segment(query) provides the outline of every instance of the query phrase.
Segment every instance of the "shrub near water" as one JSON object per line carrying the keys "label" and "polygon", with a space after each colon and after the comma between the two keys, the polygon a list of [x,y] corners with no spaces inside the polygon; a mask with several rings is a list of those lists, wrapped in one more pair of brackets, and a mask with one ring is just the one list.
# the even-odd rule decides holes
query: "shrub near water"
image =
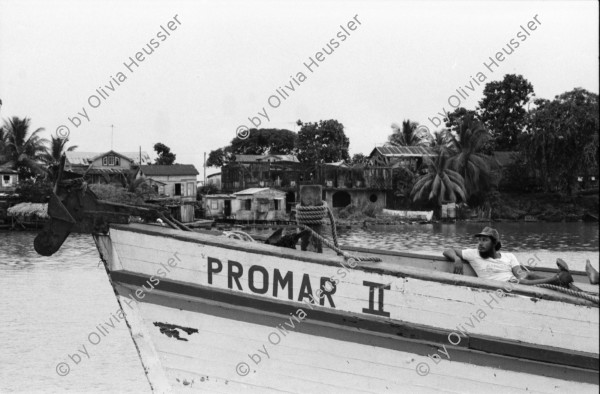
{"label": "shrub near water", "polygon": [[15,191],[20,197],[23,201],[37,203],[43,203],[47,202],[52,193],[53,185],[51,181],[41,178],[37,178],[35,179],[28,179],[20,181]]}
{"label": "shrub near water", "polygon": [[363,220],[367,218],[376,218],[378,214],[382,213],[382,208],[374,204],[363,202],[358,206],[354,205],[350,205],[346,207],[340,209],[337,213],[337,218],[345,220]]}
{"label": "shrub near water", "polygon": [[90,184],[89,187],[96,195],[98,199],[113,202],[125,204],[131,204],[135,205],[144,203],[144,198],[138,193],[134,193],[128,192],[122,187],[110,184]]}

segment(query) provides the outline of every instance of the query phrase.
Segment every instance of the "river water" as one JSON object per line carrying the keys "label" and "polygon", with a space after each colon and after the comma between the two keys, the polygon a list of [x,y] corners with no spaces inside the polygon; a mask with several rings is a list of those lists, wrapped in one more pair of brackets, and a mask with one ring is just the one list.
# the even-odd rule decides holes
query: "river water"
{"label": "river water", "polygon": [[[114,330],[106,324],[118,308],[117,302],[101,265],[91,235],[71,235],[58,253],[51,257],[40,257],[33,249],[33,239],[36,234],[28,232],[0,232],[0,345],[0,392],[149,392],[149,386],[127,328],[123,322],[115,324]],[[439,250],[447,246],[465,247],[473,245],[472,235],[484,226],[480,223],[459,223],[453,224],[410,225],[361,229],[340,229],[340,243],[365,247],[398,250]],[[496,223],[495,227],[501,232],[505,249],[525,253],[536,251],[552,254],[595,255],[594,265],[598,268],[598,226],[594,224],[576,223]],[[101,323],[110,330],[97,345],[91,345],[87,337]],[[59,376],[55,370],[60,362],[67,362],[72,367],[66,376]]]}

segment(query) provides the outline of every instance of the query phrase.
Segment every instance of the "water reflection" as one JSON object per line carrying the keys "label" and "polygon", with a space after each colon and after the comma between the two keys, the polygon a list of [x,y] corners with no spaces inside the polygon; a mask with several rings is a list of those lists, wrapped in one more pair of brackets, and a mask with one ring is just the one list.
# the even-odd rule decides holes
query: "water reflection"
{"label": "water reflection", "polygon": [[[64,269],[66,264],[72,267],[85,267],[94,268],[99,260],[98,253],[91,236],[83,234],[71,234],[67,239],[59,251],[52,256],[48,257],[40,256],[33,248],[33,241],[37,233],[33,232],[0,232],[0,270],[11,269],[15,269],[26,270],[41,266],[45,269]],[[96,261],[96,264],[90,264],[91,261]]]}
{"label": "water reflection", "polygon": [[[32,232],[0,232],[0,320],[3,326],[0,332],[0,341],[3,347],[0,353],[0,392],[150,392],[149,387],[125,322],[117,324],[97,346],[90,345],[86,337],[99,324],[109,320],[110,315],[119,308],[103,267],[98,265],[99,257],[91,235],[72,234],[68,237],[60,251],[49,257],[40,256],[33,250],[33,240],[36,234]],[[76,353],[86,343],[91,357],[84,357],[79,364],[71,363],[71,373],[67,376],[61,377],[56,374],[55,367],[59,362],[70,362],[68,356]]]}

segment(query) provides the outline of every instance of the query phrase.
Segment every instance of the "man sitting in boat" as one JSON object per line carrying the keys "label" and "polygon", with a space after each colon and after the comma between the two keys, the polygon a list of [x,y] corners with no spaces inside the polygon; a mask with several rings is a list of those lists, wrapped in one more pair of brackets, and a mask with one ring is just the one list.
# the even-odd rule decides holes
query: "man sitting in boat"
{"label": "man sitting in boat", "polygon": [[514,254],[510,253],[500,253],[501,244],[499,234],[497,230],[490,227],[485,227],[481,232],[475,235],[478,241],[478,248],[458,250],[454,249],[447,249],[442,253],[446,258],[454,262],[454,273],[463,275],[464,259],[468,262],[480,278],[502,281],[518,281],[518,283],[527,285],[548,284],[558,285],[568,287],[573,281],[567,265],[562,259],[557,259],[558,273],[551,277],[545,277],[528,271],[521,266]]}

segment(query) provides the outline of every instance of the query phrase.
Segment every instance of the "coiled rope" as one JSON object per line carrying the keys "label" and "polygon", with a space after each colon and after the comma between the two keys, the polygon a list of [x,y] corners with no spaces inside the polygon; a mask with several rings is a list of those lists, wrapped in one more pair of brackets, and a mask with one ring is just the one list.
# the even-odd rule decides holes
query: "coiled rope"
{"label": "coiled rope", "polygon": [[590,301],[597,304],[600,304],[600,298],[587,293],[566,288],[550,284],[540,284],[535,286],[539,287],[546,288],[560,292],[580,298]]}
{"label": "coiled rope", "polygon": [[[377,257],[356,257],[342,250],[339,246],[336,224],[335,223],[335,219],[331,210],[324,200],[322,206],[305,206],[297,205],[296,208],[297,212],[296,217],[296,225],[303,230],[309,230],[315,238],[319,240],[325,245],[335,251],[340,255],[344,256],[345,260],[353,259],[358,261],[381,262],[382,260]],[[332,233],[333,243],[329,240],[316,232],[307,225],[322,225],[324,217],[328,217],[331,225]]]}

